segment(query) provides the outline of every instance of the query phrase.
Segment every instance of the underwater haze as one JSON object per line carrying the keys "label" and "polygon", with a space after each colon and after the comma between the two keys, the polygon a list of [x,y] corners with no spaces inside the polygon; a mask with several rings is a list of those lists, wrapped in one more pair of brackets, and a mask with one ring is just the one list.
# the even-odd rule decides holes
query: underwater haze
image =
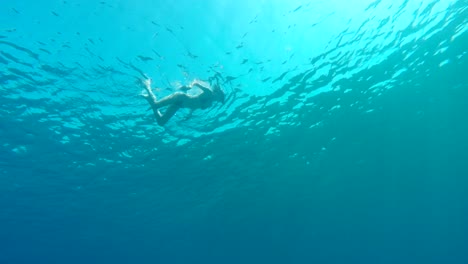
{"label": "underwater haze", "polygon": [[[0,264],[39,263],[349,263],[451,263],[468,263],[468,0],[198,0],[106,0],[2,1],[0,10]],[[192,112],[182,109],[164,126],[158,126],[143,93],[142,81],[151,77],[156,97],[161,98],[194,81],[218,79],[226,96],[225,103]]]}

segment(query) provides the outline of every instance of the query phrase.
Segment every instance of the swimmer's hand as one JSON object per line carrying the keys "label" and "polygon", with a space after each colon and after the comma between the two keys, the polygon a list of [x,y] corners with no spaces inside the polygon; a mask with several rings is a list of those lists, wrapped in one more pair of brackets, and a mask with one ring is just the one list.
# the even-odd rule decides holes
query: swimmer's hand
{"label": "swimmer's hand", "polygon": [[193,83],[192,86],[195,86],[201,88],[205,88],[207,87],[203,86],[200,84],[196,82],[197,83]]}
{"label": "swimmer's hand", "polygon": [[202,90],[202,92],[213,92],[207,87],[202,85],[197,82],[196,82],[192,84],[192,86],[196,86]]}
{"label": "swimmer's hand", "polygon": [[196,79],[194,80],[190,83],[190,87],[194,87],[195,86],[200,88],[204,87],[201,83],[203,82],[197,79]]}
{"label": "swimmer's hand", "polygon": [[180,90],[184,92],[185,92],[191,89],[191,86],[182,86],[177,89]]}

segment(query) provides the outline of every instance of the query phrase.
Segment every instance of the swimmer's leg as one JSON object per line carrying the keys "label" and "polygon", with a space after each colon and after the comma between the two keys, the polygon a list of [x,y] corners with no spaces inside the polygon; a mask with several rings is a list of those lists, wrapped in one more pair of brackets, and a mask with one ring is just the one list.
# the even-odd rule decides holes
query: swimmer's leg
{"label": "swimmer's leg", "polygon": [[174,93],[165,97],[158,101],[151,88],[151,81],[152,80],[148,79],[143,81],[144,87],[147,92],[147,94],[141,94],[141,96],[145,98],[151,106],[151,107],[156,109],[174,104],[181,105],[188,97],[185,93],[179,92]]}
{"label": "swimmer's leg", "polygon": [[163,98],[160,100],[159,101],[157,100],[151,105],[155,108],[159,108],[172,105],[176,105],[180,107],[181,106],[185,104],[183,103],[190,99],[188,95],[184,93],[180,92],[176,92]]}
{"label": "swimmer's leg", "polygon": [[161,114],[159,110],[154,108],[153,109],[158,125],[163,126],[169,121],[172,116],[177,112],[180,107],[176,105],[172,105],[168,107],[164,114]]}
{"label": "swimmer's leg", "polygon": [[143,96],[149,103],[152,107],[157,101],[156,97],[154,94],[151,88],[151,79],[146,79],[144,80],[143,81],[144,87],[148,94],[147,95],[143,94],[140,96]]}

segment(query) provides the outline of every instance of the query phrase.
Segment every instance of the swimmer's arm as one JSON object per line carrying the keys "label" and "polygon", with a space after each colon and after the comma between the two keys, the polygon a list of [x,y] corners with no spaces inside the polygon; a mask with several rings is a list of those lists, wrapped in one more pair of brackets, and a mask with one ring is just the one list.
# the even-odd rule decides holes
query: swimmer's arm
{"label": "swimmer's arm", "polygon": [[204,86],[197,83],[193,84],[193,86],[197,86],[198,87],[204,92],[212,92],[210,89]]}

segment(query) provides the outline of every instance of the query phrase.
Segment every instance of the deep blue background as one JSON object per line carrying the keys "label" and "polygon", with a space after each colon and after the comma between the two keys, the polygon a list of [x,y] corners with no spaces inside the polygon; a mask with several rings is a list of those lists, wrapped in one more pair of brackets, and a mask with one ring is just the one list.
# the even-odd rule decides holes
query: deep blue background
{"label": "deep blue background", "polygon": [[[468,263],[468,231],[467,128],[468,11],[466,1],[310,1],[181,1],[41,1],[0,2],[0,221],[0,263]],[[158,96],[165,96],[195,78],[205,79],[221,73],[228,103],[195,114],[187,120],[188,111],[181,111],[164,127],[158,127],[141,94],[141,79],[151,76]]]}

